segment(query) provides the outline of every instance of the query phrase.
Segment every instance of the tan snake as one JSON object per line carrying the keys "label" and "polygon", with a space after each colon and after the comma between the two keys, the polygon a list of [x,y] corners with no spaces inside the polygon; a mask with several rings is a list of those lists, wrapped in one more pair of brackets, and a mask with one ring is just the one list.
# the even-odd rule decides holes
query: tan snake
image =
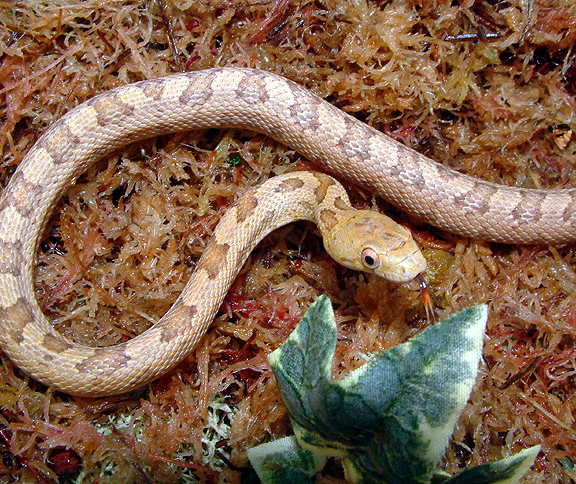
{"label": "tan snake", "polygon": [[[471,178],[439,165],[351,117],[296,84],[276,75],[252,69],[221,68],[170,76],[127,85],[98,96],[78,106],[49,128],[26,155],[0,199],[0,340],[2,348],[15,364],[38,380],[72,394],[97,396],[123,392],[147,383],[178,363],[206,331],[238,271],[255,244],[274,228],[300,218],[312,219],[322,229],[327,250],[342,263],[404,281],[425,269],[425,261],[405,229],[392,227],[392,233],[380,231],[379,226],[386,227],[391,223],[374,212],[350,211],[345,192],[330,176],[299,172],[272,179],[249,193],[228,211],[216,230],[213,243],[200,260],[194,275],[171,310],[154,326],[129,342],[108,348],[92,348],[74,344],[53,329],[40,310],[32,289],[36,250],[51,211],[60,196],[91,163],[123,145],[162,133],[214,127],[242,127],[262,132],[295,149],[323,167],[367,187],[411,213],[451,232],[495,241],[513,243],[560,243],[576,239],[576,190],[531,190],[499,186]],[[340,231],[351,230],[359,239],[350,251],[342,241],[352,238]]]}

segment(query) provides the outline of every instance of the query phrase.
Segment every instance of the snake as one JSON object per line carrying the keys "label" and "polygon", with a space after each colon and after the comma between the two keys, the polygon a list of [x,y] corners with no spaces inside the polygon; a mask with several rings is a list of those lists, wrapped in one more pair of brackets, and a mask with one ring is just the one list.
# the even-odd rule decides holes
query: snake
{"label": "snake", "polygon": [[271,178],[239,198],[224,215],[182,293],[166,314],[149,329],[129,341],[108,347],[90,347],[72,342],[57,331],[40,310],[33,288],[36,253],[50,215],[59,198],[92,163],[129,143],[172,132],[213,128],[243,128],[263,133],[295,150],[325,170],[363,186],[420,219],[459,235],[502,243],[561,244],[576,239],[576,189],[536,190],[493,184],[453,170],[409,148],[328,103],[299,84],[273,73],[247,68],[225,67],[184,73],[127,84],[94,97],[75,107],[46,130],[24,157],[0,197],[0,346],[15,365],[38,381],[69,394],[95,397],[127,392],[151,382],[181,361],[207,331],[232,283],[253,248],[271,231],[294,220],[306,219],[318,224],[327,252],[344,265],[401,282],[415,278],[425,270],[427,263],[409,231],[374,210],[353,210],[343,187],[330,175],[308,171],[296,171]]}

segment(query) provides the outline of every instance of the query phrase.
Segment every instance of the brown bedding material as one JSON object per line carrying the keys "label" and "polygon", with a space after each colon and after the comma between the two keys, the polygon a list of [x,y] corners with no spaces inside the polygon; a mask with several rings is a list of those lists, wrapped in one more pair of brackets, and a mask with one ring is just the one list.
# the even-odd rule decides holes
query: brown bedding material
{"label": "brown bedding material", "polygon": [[[1,186],[5,186],[18,163],[40,134],[74,105],[115,86],[177,72],[229,65],[256,67],[276,72],[303,84],[332,103],[438,161],[487,180],[511,185],[546,188],[576,186],[574,127],[576,7],[564,1],[491,2],[487,1],[289,1],[62,1],[0,1]],[[174,370],[138,392],[101,399],[74,398],[54,392],[24,376],[3,353],[0,374],[0,474],[2,482],[54,482],[58,475],[82,473],[85,482],[190,482],[192,473],[203,482],[239,483],[247,465],[246,449],[292,432],[266,358],[284,340],[316,297],[327,292],[334,303],[339,329],[335,376],[362,365],[365,355],[401,343],[428,325],[417,285],[398,285],[341,268],[325,254],[316,227],[301,222],[276,231],[257,248],[233,286],[213,326],[195,350]],[[286,170],[314,168],[297,154],[263,136],[239,130],[214,130],[165,136],[131,146],[97,163],[68,191],[55,210],[38,251],[36,293],[42,308],[61,332],[76,341],[97,346],[116,344],[142,332],[165,313],[183,288],[222,213],[247,187]],[[430,266],[427,276],[439,318],[476,303],[488,303],[490,311],[484,354],[476,387],[448,447],[443,466],[450,473],[510,455],[528,446],[542,444],[542,450],[524,483],[574,483],[576,459],[576,278],[574,244],[562,248],[506,246],[459,238],[419,223],[362,189],[345,183],[355,206],[380,208],[411,227],[421,241]],[[344,482],[339,466],[327,466],[318,483]]]}

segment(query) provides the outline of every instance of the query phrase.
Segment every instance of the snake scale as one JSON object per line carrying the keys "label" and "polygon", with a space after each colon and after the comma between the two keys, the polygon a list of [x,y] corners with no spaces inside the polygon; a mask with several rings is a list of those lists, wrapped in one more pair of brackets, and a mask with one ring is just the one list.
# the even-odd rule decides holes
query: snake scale
{"label": "snake scale", "polygon": [[[404,282],[424,270],[426,263],[406,230],[369,211],[351,211],[343,188],[327,175],[299,172],[273,178],[251,191],[228,210],[184,291],[168,313],[147,331],[126,343],[106,348],[92,348],[71,343],[52,327],[40,310],[33,291],[35,256],[42,232],[59,197],[94,161],[129,143],[160,134],[201,128],[240,127],[262,132],[296,150],[324,168],[371,189],[407,211],[443,229],[463,235],[508,243],[562,243],[576,239],[576,190],[533,190],[494,185],[453,171],[404,146],[327,103],[303,87],[280,76],[253,69],[220,68],[181,74],[130,84],[102,94],[76,107],[47,130],[23,159],[0,198],[0,342],[5,353],[23,370],[38,380],[70,394],[97,396],[124,392],[147,383],[177,364],[203,335],[250,251],[267,233],[288,222],[301,218],[313,220],[321,228],[327,250],[344,264]],[[360,241],[350,249],[342,242],[351,238],[346,231],[351,228]]]}

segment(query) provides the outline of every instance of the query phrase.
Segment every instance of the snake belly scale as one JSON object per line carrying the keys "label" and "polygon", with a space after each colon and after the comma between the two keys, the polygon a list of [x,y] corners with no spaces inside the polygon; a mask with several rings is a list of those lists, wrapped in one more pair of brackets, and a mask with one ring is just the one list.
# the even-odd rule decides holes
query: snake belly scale
{"label": "snake belly scale", "polygon": [[[206,330],[232,282],[253,246],[272,229],[301,217],[315,221],[323,231],[332,229],[341,211],[349,211],[346,194],[329,176],[297,172],[266,183],[230,209],[216,231],[210,250],[201,258],[196,272],[173,307],[156,325],[127,343],[107,348],[91,348],[73,344],[53,329],[40,310],[33,292],[35,253],[50,212],[67,187],[96,160],[129,143],[164,133],[214,127],[242,127],[262,132],[295,149],[323,167],[367,187],[415,215],[452,232],[501,242],[518,243],[560,243],[576,239],[576,190],[531,190],[500,186],[473,179],[442,166],[391,139],[323,101],[303,87],[274,74],[243,68],[223,68],[180,74],[127,85],[98,96],[78,106],[49,128],[27,154],[0,198],[0,340],[3,350],[18,366],[38,380],[72,394],[97,396],[123,392],[145,384],[174,366],[194,345]],[[390,276],[400,281],[414,276],[426,266],[422,258],[414,253],[412,242],[400,242],[401,273]]]}

